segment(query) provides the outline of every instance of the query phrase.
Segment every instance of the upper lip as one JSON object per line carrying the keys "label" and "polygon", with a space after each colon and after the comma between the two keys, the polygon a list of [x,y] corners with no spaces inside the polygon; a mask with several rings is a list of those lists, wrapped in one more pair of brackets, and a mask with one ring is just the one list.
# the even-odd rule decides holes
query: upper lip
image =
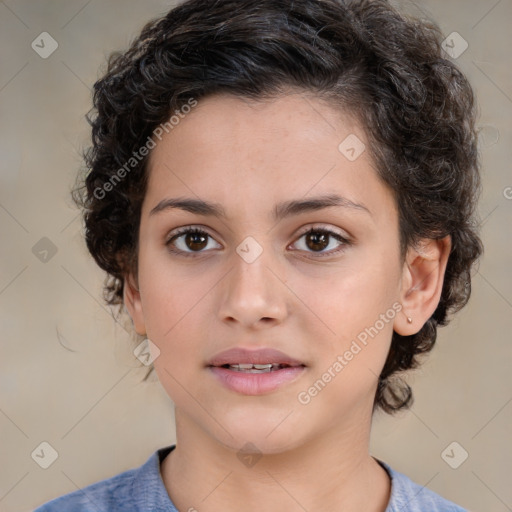
{"label": "upper lip", "polygon": [[270,348],[252,349],[246,349],[242,347],[236,347],[221,352],[217,354],[208,362],[207,366],[220,366],[228,364],[236,365],[237,364],[270,364],[268,363],[284,364],[292,366],[305,366],[305,364],[297,360],[278,350]]}

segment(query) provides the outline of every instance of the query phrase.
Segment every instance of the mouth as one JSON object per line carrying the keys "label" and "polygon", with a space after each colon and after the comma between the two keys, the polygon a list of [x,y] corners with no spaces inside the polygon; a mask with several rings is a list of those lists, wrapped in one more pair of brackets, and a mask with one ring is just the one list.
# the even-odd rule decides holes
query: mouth
{"label": "mouth", "polygon": [[258,364],[248,363],[240,363],[238,364],[226,364],[217,366],[213,365],[209,365],[212,367],[216,367],[223,368],[237,372],[246,373],[250,373],[254,374],[275,372],[286,368],[306,367],[302,364],[291,365],[293,364],[279,363]]}
{"label": "mouth", "polygon": [[243,347],[235,347],[217,354],[207,362],[207,366],[228,368],[234,371],[255,371],[266,372],[277,371],[284,368],[302,366],[306,366],[302,361],[295,359],[281,351],[271,348],[247,349]]}
{"label": "mouth", "polygon": [[274,392],[281,388],[294,382],[306,371],[307,365],[278,350],[269,348],[251,349],[246,349],[242,347],[236,347],[218,354],[212,358],[206,366],[213,376],[225,387],[231,391],[245,395],[262,395]]}

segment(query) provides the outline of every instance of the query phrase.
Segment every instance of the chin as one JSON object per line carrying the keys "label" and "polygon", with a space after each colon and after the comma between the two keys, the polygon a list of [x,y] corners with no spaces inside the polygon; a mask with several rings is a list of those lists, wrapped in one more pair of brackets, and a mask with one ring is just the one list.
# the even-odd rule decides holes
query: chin
{"label": "chin", "polygon": [[268,454],[279,454],[298,447],[303,443],[303,437],[297,426],[282,421],[283,415],[281,415],[280,419],[276,421],[261,421],[261,417],[250,422],[245,419],[243,423],[222,422],[224,426],[232,436],[222,429],[217,429],[213,434],[219,443],[228,449],[235,451],[236,453],[254,450],[255,453]]}

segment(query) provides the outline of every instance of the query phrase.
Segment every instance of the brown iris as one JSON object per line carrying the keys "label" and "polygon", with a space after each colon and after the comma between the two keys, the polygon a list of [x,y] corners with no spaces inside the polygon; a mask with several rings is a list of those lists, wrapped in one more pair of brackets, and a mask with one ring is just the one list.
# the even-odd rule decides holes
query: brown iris
{"label": "brown iris", "polygon": [[[306,234],[306,243],[309,248],[316,251],[316,250],[320,251],[324,249],[328,246],[328,240],[330,235],[328,234],[317,231],[315,232],[311,232]],[[308,243],[310,240],[312,243]]]}
{"label": "brown iris", "polygon": [[185,243],[190,250],[199,251],[205,248],[207,244],[208,235],[200,233],[196,233],[192,232],[193,233],[187,233],[185,237]]}

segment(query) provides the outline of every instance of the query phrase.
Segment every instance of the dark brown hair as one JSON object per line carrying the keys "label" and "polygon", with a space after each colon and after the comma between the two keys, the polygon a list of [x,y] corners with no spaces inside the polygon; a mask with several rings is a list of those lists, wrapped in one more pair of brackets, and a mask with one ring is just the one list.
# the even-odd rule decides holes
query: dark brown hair
{"label": "dark brown hair", "polygon": [[124,277],[130,269],[136,274],[140,212],[147,185],[146,156],[129,168],[125,167],[160,124],[189,102],[219,92],[252,99],[272,98],[292,88],[308,92],[354,114],[365,128],[379,175],[394,193],[399,213],[401,253],[422,238],[438,239],[451,234],[452,244],[439,306],[418,333],[410,336],[393,335],[390,351],[380,377],[374,405],[390,413],[412,404],[412,390],[396,373],[418,366],[420,355],[431,350],[436,340],[437,326],[448,323],[448,315],[464,306],[470,297],[471,267],[483,251],[475,223],[475,207],[480,191],[474,96],[468,80],[441,48],[443,37],[436,23],[401,15],[384,0],[188,0],[161,17],[147,23],[127,51],[110,55],[107,72],[94,84],[94,107],[87,117],[92,127],[92,145],[84,152],[85,172],[72,197],[83,210],[87,247],[99,266],[108,273],[104,288],[107,304],[123,306]]}

